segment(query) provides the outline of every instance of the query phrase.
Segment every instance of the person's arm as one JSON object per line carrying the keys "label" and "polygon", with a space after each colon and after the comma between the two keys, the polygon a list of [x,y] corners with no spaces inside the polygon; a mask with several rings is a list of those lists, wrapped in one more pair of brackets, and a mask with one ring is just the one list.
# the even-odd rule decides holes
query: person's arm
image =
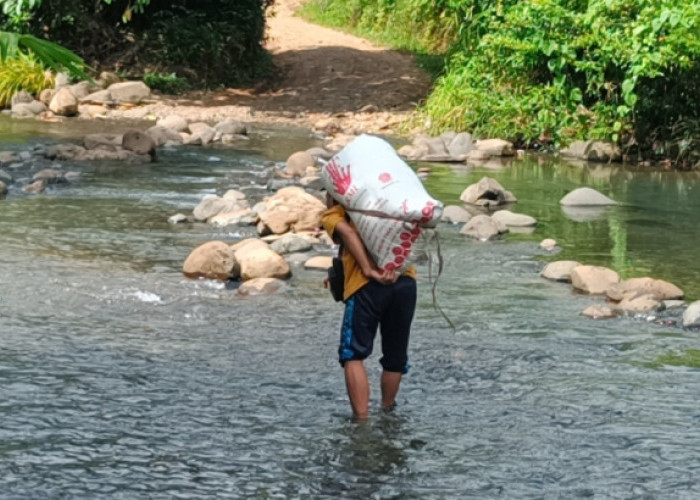
{"label": "person's arm", "polygon": [[398,272],[391,270],[380,270],[368,253],[357,231],[347,221],[341,221],[336,225],[334,235],[338,235],[342,239],[346,249],[355,259],[361,271],[366,278],[374,280],[384,284],[394,283],[399,277]]}

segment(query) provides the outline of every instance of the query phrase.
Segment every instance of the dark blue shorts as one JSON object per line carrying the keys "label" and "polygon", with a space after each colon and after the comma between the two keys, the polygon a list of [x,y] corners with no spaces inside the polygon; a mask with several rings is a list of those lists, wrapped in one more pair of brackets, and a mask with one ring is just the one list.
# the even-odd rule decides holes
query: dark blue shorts
{"label": "dark blue shorts", "polygon": [[382,355],[380,362],[385,371],[404,373],[408,372],[407,353],[410,329],[416,306],[417,287],[415,279],[402,275],[394,284],[385,285],[372,281],[353,294],[346,302],[340,338],[339,359],[341,365],[350,360],[364,360],[372,353],[374,340],[378,328],[380,326]]}

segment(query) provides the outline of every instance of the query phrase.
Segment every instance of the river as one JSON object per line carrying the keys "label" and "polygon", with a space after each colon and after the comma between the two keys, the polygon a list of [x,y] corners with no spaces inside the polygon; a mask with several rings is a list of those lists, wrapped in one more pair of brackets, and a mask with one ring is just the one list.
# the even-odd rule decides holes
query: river
{"label": "river", "polygon": [[[353,424],[336,353],[341,308],[321,286],[322,274],[293,263],[293,276],[279,293],[265,297],[240,297],[231,286],[183,278],[180,267],[192,248],[211,238],[234,242],[255,232],[252,228],[215,229],[202,225],[168,225],[169,215],[190,212],[204,195],[235,187],[246,189],[252,198],[264,196],[267,166],[317,142],[302,130],[259,129],[246,150],[186,147],[161,150],[158,163],[146,165],[103,163],[64,165],[82,176],[34,197],[13,190],[0,204],[0,454],[1,498],[580,498],[696,498],[700,492],[698,370],[657,364],[659,356],[696,347],[698,334],[650,315],[595,322],[579,313],[601,299],[574,294],[568,285],[544,281],[538,274],[548,260],[569,259],[612,267],[626,277],[647,275],[671,281],[684,289],[689,300],[700,299],[697,253],[700,180],[695,174],[632,170],[620,166],[574,167],[549,158],[529,158],[497,169],[435,165],[425,187],[445,203],[456,203],[463,188],[486,175],[496,179],[519,198],[513,210],[535,216],[540,223],[533,233],[508,234],[501,242],[481,243],[463,238],[457,226],[440,226],[445,269],[437,288],[438,301],[457,328],[452,331],[433,307],[427,265],[419,265],[419,300],[410,349],[411,371],[404,381],[394,413],[379,412],[376,389],[369,423]],[[78,132],[1,121],[7,149],[26,149],[38,142],[63,140]],[[621,202],[599,213],[564,213],[558,202],[565,193],[585,184]],[[540,240],[554,237],[562,249],[553,256],[538,248]],[[367,363],[374,389],[378,387],[379,366],[376,352]]]}

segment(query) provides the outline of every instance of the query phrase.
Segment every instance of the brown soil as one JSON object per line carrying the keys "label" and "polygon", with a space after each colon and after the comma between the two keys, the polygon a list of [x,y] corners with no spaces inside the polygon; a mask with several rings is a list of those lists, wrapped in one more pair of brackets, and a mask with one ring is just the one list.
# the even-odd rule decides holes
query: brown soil
{"label": "brown soil", "polygon": [[151,106],[149,113],[157,116],[173,112],[197,119],[208,119],[228,117],[264,122],[282,122],[311,127],[324,118],[332,116],[341,129],[352,133],[390,131],[407,119],[416,105],[427,96],[431,84],[429,76],[415,67],[412,55],[376,46],[354,36],[309,23],[293,14],[305,0],[277,0],[268,14],[267,49],[272,53],[275,71],[272,77],[255,88],[230,88],[214,92],[191,94],[182,99],[166,101]]}

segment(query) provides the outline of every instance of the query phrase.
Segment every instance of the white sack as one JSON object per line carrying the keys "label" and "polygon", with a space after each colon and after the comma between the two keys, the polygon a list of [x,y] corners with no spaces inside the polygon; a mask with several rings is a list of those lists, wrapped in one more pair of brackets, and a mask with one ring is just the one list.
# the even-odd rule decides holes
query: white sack
{"label": "white sack", "polygon": [[322,177],[324,185],[331,196],[346,208],[368,250],[381,269],[403,270],[416,259],[416,241],[426,238],[426,229],[436,227],[443,212],[443,204],[429,196],[417,175],[399,156],[391,145],[378,137],[361,134],[333,157],[322,169]]}

